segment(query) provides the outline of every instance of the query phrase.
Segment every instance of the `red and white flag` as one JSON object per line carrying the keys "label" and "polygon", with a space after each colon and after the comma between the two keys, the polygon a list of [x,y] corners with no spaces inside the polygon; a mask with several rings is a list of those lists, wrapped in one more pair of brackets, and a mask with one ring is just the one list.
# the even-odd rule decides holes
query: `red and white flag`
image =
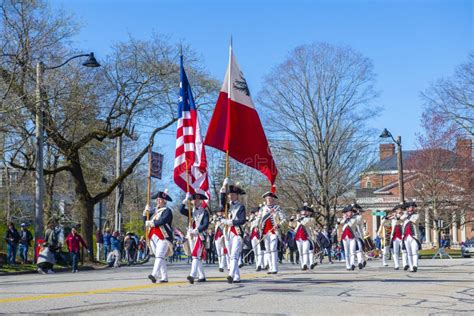
{"label": "red and white flag", "polygon": [[229,64],[221,90],[207,132],[205,139],[205,144],[225,152],[228,152],[229,156],[244,164],[260,171],[267,177],[272,185],[272,192],[274,189],[274,183],[278,172],[264,131],[250,94],[249,88],[233,54],[231,45],[229,53]]}
{"label": "red and white flag", "polygon": [[178,105],[178,121],[176,139],[176,149],[174,165],[174,181],[185,192],[205,194],[210,199],[206,156],[203,144],[196,105],[193,98],[192,91],[183,67],[182,55],[181,57],[180,80],[180,87]]}

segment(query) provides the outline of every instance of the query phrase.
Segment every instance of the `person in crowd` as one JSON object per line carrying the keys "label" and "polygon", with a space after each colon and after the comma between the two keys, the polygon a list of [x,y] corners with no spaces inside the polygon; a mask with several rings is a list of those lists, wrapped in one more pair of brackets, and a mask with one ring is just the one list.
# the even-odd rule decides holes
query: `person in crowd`
{"label": "person in crowd", "polygon": [[111,236],[110,240],[111,242],[110,251],[108,254],[107,259],[107,263],[109,267],[113,267],[118,268],[119,266],[120,261],[121,257],[121,244],[119,238],[118,240],[119,235],[119,231],[115,231]]}
{"label": "person in crowd", "polygon": [[103,250],[104,239],[103,236],[101,229],[99,227],[96,232],[96,237],[97,255],[97,261],[100,261],[102,252]]}
{"label": "person in crowd", "polygon": [[138,253],[137,260],[139,260],[140,261],[145,259],[145,255],[146,241],[144,236],[141,236],[139,240],[137,250],[138,248]]}
{"label": "person in crowd", "polygon": [[80,256],[80,252],[81,246],[87,249],[88,251],[88,248],[85,242],[81,236],[77,231],[76,228],[72,228],[71,233],[67,236],[66,241],[71,257],[72,272],[74,273],[78,272],[78,263]]}
{"label": "person in crowd", "polygon": [[7,264],[14,264],[16,263],[16,259],[17,249],[20,237],[20,236],[17,230],[12,222],[10,222],[7,229],[5,238],[7,245]]}
{"label": "person in crowd", "polygon": [[287,245],[289,252],[289,261],[293,264],[299,264],[299,257],[298,248],[295,240],[295,236],[296,218],[293,216],[291,216],[289,221],[289,225],[288,230],[286,236]]}
{"label": "person in crowd", "polygon": [[322,262],[324,257],[324,253],[326,252],[328,259],[329,263],[332,264],[331,250],[332,248],[331,231],[330,231],[323,230],[319,232],[317,236],[317,240],[321,247],[320,262],[321,264]]}
{"label": "person in crowd", "polygon": [[124,238],[125,257],[127,261],[128,265],[130,265],[134,263],[137,246],[136,242],[131,232],[127,232]]}
{"label": "person in crowd", "polygon": [[52,252],[47,244],[47,242],[43,242],[40,246],[37,262],[38,272],[44,274],[52,274],[54,273],[53,268],[55,261],[54,253]]}
{"label": "person in crowd", "polygon": [[19,233],[19,253],[23,264],[26,264],[28,261],[28,250],[31,245],[31,243],[33,239],[32,233],[27,229],[27,225],[26,223],[22,223],[21,225],[21,229]]}
{"label": "person in crowd", "polygon": [[108,228],[105,231],[104,235],[103,233],[103,240],[104,256],[105,260],[108,256],[108,255],[111,250],[111,233],[110,228]]}

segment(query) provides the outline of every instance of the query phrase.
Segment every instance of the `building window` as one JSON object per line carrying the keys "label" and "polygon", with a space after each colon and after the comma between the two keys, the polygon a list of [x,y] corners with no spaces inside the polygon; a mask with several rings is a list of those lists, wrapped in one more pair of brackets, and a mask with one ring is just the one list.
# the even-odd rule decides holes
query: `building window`
{"label": "building window", "polygon": [[366,188],[372,188],[372,186],[371,181],[367,181],[366,184]]}

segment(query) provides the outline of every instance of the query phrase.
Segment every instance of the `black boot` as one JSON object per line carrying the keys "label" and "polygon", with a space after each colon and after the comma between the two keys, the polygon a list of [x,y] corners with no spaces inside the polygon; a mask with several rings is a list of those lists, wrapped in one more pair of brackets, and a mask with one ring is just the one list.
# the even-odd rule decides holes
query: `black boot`
{"label": "black boot", "polygon": [[314,269],[314,268],[317,264],[318,263],[313,263],[312,265],[311,263],[310,269]]}
{"label": "black boot", "polygon": [[227,277],[227,282],[230,284],[234,283],[233,282],[233,278],[230,276]]}
{"label": "black boot", "polygon": [[360,270],[363,269],[363,264],[361,263],[359,263],[358,266]]}
{"label": "black boot", "polygon": [[219,268],[219,272],[224,272],[224,269],[223,268]]}
{"label": "black boot", "polygon": [[356,270],[355,269],[355,265],[352,265],[351,268],[352,271]]}
{"label": "black boot", "polygon": [[256,270],[257,272],[260,271],[261,271],[261,267],[259,265]]}
{"label": "black boot", "polygon": [[148,275],[148,277],[151,281],[152,283],[156,283],[156,279],[153,275],[149,274],[151,275]]}
{"label": "black boot", "polygon": [[406,266],[405,264],[404,269],[406,272],[409,268],[409,266],[407,265]]}
{"label": "black boot", "polygon": [[188,280],[190,284],[194,284],[194,278],[192,276],[188,276],[187,279]]}

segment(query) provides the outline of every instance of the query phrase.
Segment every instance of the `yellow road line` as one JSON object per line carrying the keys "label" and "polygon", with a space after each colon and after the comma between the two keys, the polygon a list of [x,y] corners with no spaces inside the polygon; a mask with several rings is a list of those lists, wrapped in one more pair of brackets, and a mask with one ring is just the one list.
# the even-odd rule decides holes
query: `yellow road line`
{"label": "yellow road line", "polygon": [[[72,292],[51,294],[37,295],[28,296],[20,297],[16,297],[0,299],[0,303],[13,303],[27,301],[33,301],[47,299],[61,298],[77,296],[81,296],[99,294],[103,294],[117,292],[125,292],[130,291],[147,289],[157,287],[177,285],[184,284],[188,284],[188,281],[174,281],[176,282],[161,283],[142,285],[138,285],[126,287],[111,288],[94,290],[86,291]],[[259,277],[263,277],[265,275],[257,274],[246,275],[241,279],[246,279]],[[223,281],[228,279],[221,277],[215,277],[213,278],[208,278],[208,280],[213,281]]]}

